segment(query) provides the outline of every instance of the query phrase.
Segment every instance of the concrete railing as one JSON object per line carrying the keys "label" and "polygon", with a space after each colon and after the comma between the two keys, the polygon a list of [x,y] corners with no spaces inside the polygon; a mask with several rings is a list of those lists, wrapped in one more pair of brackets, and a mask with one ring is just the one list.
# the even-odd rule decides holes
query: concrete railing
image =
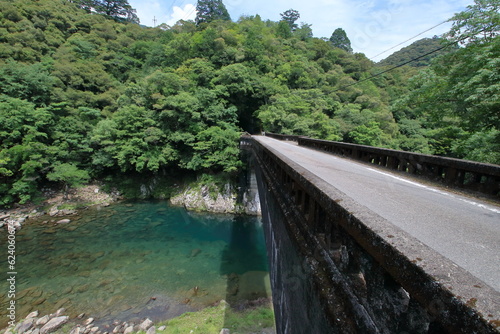
{"label": "concrete railing", "polygon": [[496,165],[451,158],[394,150],[354,144],[322,140],[314,139],[302,136],[279,135],[266,132],[266,136],[281,140],[296,141],[301,146],[307,147],[375,165],[389,169],[404,172],[452,187],[468,189],[493,197],[500,198],[500,166]]}
{"label": "concrete railing", "polygon": [[348,197],[271,147],[266,146],[248,136],[242,138],[242,146],[253,150],[261,200],[266,240],[271,266],[271,278],[278,332],[289,333],[395,333],[399,334],[418,333],[499,333],[500,311],[498,307],[499,293],[400,229]]}

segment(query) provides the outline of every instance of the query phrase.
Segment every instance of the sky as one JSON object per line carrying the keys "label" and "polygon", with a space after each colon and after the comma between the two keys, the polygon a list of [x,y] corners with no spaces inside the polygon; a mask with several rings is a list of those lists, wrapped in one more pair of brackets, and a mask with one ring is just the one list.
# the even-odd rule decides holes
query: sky
{"label": "sky", "polygon": [[[374,61],[378,61],[419,39],[443,34],[448,31],[451,26],[449,22],[439,25],[451,18],[454,14],[465,10],[467,6],[473,4],[473,0],[307,0],[222,0],[226,7],[233,21],[237,21],[242,15],[249,16],[259,14],[263,20],[279,21],[282,13],[289,9],[297,10],[300,14],[300,19],[296,22],[310,24],[315,37],[324,37],[329,38],[335,29],[343,28],[346,32],[354,52],[361,52]],[[136,10],[142,25],[151,26],[162,24],[174,25],[180,19],[188,20],[196,18],[196,1],[190,0],[129,0],[129,4]],[[379,54],[389,49],[386,53]],[[410,39],[417,35],[416,39]]]}

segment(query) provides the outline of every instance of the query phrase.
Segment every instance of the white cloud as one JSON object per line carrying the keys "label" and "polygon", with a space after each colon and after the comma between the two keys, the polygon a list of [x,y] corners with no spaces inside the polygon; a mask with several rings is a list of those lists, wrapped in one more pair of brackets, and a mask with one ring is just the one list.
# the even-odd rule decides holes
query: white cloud
{"label": "white cloud", "polygon": [[158,0],[129,0],[129,4],[134,8],[135,8],[141,24],[148,26],[153,26],[153,19],[156,18],[158,24],[161,20],[161,13],[164,12],[161,2]]}
{"label": "white cloud", "polygon": [[194,20],[196,17],[196,7],[192,4],[186,4],[183,8],[176,6],[173,7],[173,11],[170,15],[168,20],[166,21],[167,25],[172,26],[180,20]]}
{"label": "white cloud", "polygon": [[[467,5],[472,4],[474,0],[322,0],[255,0],[251,1],[239,0],[223,0],[233,20],[238,20],[241,15],[254,15],[258,14],[265,20],[279,21],[281,13],[291,8],[298,10],[301,16],[297,23],[304,22],[312,25],[314,36],[329,38],[334,30],[340,27],[346,31],[355,52],[361,52],[371,57],[400,43],[452,17],[456,13],[464,10]],[[165,23],[172,26],[180,19],[188,20],[196,17],[195,5],[179,0],[173,1],[183,5],[172,7],[172,2],[165,0],[128,0],[132,7],[136,9],[142,24],[152,26],[154,16],[158,24]],[[375,60],[380,60],[401,48],[421,38],[439,35],[449,30],[450,25],[444,24],[388,52]]]}

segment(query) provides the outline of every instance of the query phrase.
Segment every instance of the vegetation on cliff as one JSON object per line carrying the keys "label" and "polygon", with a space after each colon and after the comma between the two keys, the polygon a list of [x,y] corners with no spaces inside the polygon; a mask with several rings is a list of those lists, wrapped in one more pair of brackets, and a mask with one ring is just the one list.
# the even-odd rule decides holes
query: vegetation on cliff
{"label": "vegetation on cliff", "polygon": [[[255,133],[261,130],[300,135],[495,162],[499,162],[498,151],[499,42],[498,35],[498,0],[490,0],[494,8],[478,5],[469,12],[491,13],[488,36],[474,40],[435,61],[432,66],[421,71],[409,67],[396,69],[366,80],[382,70],[362,54],[351,52],[347,37],[343,38],[343,48],[331,41],[312,37],[310,24],[295,25],[298,12],[290,10],[282,14],[282,22],[264,21],[258,16],[244,16],[233,22],[221,6],[222,2],[214,0],[220,17],[200,16],[197,22],[181,21],[171,27],[144,28],[135,23],[134,12],[124,0],[120,2],[125,12],[102,12],[102,1],[30,0],[0,1],[0,205],[32,200],[42,186],[50,182],[60,182],[70,186],[92,178],[102,179],[124,175],[142,178],[187,173],[236,172],[240,167],[238,139],[242,131]],[[453,38],[460,43],[460,30],[478,24],[473,18],[457,17]],[[206,9],[212,4],[205,1]]]}

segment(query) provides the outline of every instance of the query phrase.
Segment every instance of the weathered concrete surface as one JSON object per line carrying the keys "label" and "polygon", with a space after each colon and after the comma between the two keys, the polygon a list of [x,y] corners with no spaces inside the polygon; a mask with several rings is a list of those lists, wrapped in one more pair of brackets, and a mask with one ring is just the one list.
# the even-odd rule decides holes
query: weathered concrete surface
{"label": "weathered concrete surface", "polygon": [[264,137],[256,137],[261,142],[270,146],[351,198],[400,228],[479,278],[500,292],[500,208],[484,202],[448,192],[442,189],[416,183],[393,174],[371,168],[356,162]]}
{"label": "weathered concrete surface", "polygon": [[[315,160],[314,155],[321,153],[308,150],[270,139],[258,137],[257,141],[275,158],[259,162],[265,168],[274,164],[279,165],[276,173],[267,179],[288,183],[287,188],[294,202],[282,205],[286,219],[292,221],[288,228],[288,233],[295,236],[295,242],[304,254],[310,253],[307,247],[312,247],[315,254],[306,255],[309,268],[316,267],[317,271],[323,271],[324,284],[316,284],[317,292],[333,314],[344,314],[333,311],[343,306],[334,304],[339,301],[327,296],[346,297],[352,305],[346,311],[362,322],[366,333],[391,332],[395,329],[419,333],[432,333],[440,330],[432,327],[442,323],[450,333],[469,333],[472,328],[484,333],[497,332],[500,317],[499,293],[451,261],[427,246],[406,231],[394,225],[399,218],[391,223],[386,216],[397,210],[404,222],[410,218],[409,226],[427,224],[430,229],[446,216],[456,217],[456,210],[463,214],[462,206],[472,204],[464,201],[448,213],[442,213],[443,198],[431,214],[425,214],[436,201],[427,197],[433,195],[450,196],[397,179],[382,179],[382,185],[374,182],[375,176],[369,175],[356,164],[340,167],[329,159],[337,159],[329,155]],[[408,207],[414,200],[407,201],[406,191],[417,193],[415,200],[420,209],[413,209],[417,217],[408,217]],[[376,214],[374,204],[381,193],[384,197],[380,202],[385,209]],[[399,313],[403,317],[420,317],[423,322],[419,330],[414,318],[397,319]],[[334,183],[343,177],[347,179],[341,192]],[[301,218],[295,206],[306,208],[306,214]],[[480,215],[487,217],[497,214],[494,207],[489,207],[489,213]],[[357,186],[362,190],[353,194],[348,192]],[[404,322],[414,323],[412,328],[404,328]],[[370,328],[370,318],[377,324]],[[387,283],[392,280],[402,285],[400,289],[396,283]],[[401,305],[388,306],[383,304],[397,304],[399,300]],[[359,204],[365,200],[369,207]],[[332,267],[330,274],[324,267]],[[332,277],[340,277],[332,284]],[[444,239],[453,237],[445,233]],[[484,327],[485,322],[489,324],[489,330]],[[354,332],[353,328],[341,332]],[[353,195],[365,195],[365,199]],[[491,245],[498,248],[498,242]],[[421,305],[415,307],[415,300]],[[397,196],[387,196],[391,192]],[[421,188],[419,192],[412,188]],[[471,223],[477,223],[478,217]]]}

